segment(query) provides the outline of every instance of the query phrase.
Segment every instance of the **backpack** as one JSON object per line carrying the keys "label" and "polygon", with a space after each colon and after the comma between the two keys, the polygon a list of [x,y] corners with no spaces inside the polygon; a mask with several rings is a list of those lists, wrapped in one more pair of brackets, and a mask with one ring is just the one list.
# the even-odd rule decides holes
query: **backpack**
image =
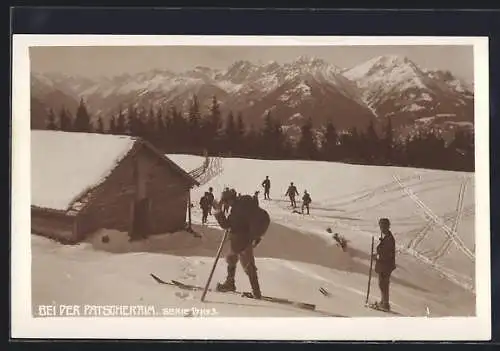
{"label": "backpack", "polygon": [[262,237],[267,230],[270,224],[270,217],[268,213],[263,209],[259,207],[252,196],[248,195],[241,195],[236,201],[233,208],[233,214],[237,216],[240,221],[245,221],[245,227],[248,228],[248,232],[252,237],[252,239],[256,239]]}
{"label": "backpack", "polygon": [[253,221],[250,222],[251,233],[254,239],[258,239],[265,235],[269,227],[270,223],[270,217],[267,211],[259,207],[258,206],[254,213],[253,217]]}

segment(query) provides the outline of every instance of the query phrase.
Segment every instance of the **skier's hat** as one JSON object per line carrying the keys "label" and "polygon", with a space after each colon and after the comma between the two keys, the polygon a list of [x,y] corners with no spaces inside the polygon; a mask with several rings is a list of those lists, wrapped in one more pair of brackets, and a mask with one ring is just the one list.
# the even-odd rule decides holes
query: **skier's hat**
{"label": "skier's hat", "polygon": [[388,226],[390,225],[390,220],[387,218],[380,218],[379,220],[379,224],[384,224]]}

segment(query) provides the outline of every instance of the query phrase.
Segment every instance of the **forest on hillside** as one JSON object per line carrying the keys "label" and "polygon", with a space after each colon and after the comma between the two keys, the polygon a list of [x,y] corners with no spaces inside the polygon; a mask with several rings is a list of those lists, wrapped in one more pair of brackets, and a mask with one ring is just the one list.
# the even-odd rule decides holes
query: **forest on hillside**
{"label": "forest on hillside", "polygon": [[150,142],[165,153],[204,154],[270,160],[285,159],[325,161],[372,165],[385,165],[473,172],[474,168],[474,134],[472,130],[457,129],[452,140],[447,142],[442,136],[440,130],[431,128],[417,131],[405,137],[395,137],[390,117],[386,119],[382,128],[376,128],[372,122],[366,130],[360,131],[354,128],[347,131],[340,131],[329,121],[321,129],[322,133],[316,133],[310,119],[300,127],[300,137],[295,141],[287,136],[284,126],[269,113],[265,116],[263,125],[259,128],[245,124],[241,113],[222,115],[216,97],[213,97],[212,103],[207,114],[203,116],[197,97],[193,96],[187,111],[181,111],[173,107],[153,109],[138,108],[132,105],[121,108],[106,126],[102,117],[92,118],[83,99],[74,113],[63,107],[57,113],[52,110],[47,111],[46,129],[66,131],[98,133],[141,137]]}

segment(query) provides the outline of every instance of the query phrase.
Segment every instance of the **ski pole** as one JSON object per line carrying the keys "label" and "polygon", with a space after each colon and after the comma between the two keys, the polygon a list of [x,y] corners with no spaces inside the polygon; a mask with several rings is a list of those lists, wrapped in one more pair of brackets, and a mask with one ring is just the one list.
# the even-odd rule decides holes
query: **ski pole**
{"label": "ski pole", "polygon": [[225,230],[223,238],[219,246],[216,257],[215,258],[213,266],[205,286],[204,289],[203,293],[201,297],[201,301],[203,302],[207,293],[209,285],[211,281],[218,261],[222,252],[223,247],[229,232],[228,230]]}
{"label": "ski pole", "polygon": [[372,273],[373,259],[374,241],[374,237],[372,236],[371,246],[370,255],[370,267],[369,272],[368,283],[366,299],[365,304],[368,305],[369,296],[370,292],[371,282]]}

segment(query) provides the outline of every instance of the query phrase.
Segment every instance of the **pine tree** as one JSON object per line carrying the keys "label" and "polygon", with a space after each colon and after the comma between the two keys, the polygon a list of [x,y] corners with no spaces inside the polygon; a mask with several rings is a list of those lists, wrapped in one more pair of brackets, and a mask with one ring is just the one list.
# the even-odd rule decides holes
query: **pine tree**
{"label": "pine tree", "polygon": [[313,128],[311,119],[308,119],[306,123],[301,127],[301,136],[299,142],[297,146],[297,153],[300,158],[309,160],[313,160],[317,158],[317,147],[313,133],[312,126]]}
{"label": "pine tree", "polygon": [[91,126],[90,117],[83,99],[82,97],[76,112],[76,116],[74,124],[74,131],[79,132],[90,132],[91,130]]}
{"label": "pine tree", "polygon": [[146,110],[142,107],[137,110],[137,117],[136,122],[137,134],[139,137],[146,138],[147,136],[147,117]]}
{"label": "pine tree", "polygon": [[337,161],[339,157],[338,147],[337,142],[338,144],[338,137],[337,132],[334,125],[330,122],[328,122],[325,128],[325,132],[323,136],[323,140],[321,146],[322,159],[329,161]]}
{"label": "pine tree", "polygon": [[173,130],[173,125],[172,121],[173,119],[172,115],[173,111],[173,106],[169,106],[166,110],[162,110],[163,114],[162,118],[164,122],[164,131],[161,135],[161,140],[162,138],[161,144],[164,148],[166,150],[170,152],[173,150],[175,134]]}
{"label": "pine tree", "polygon": [[264,118],[264,123],[261,130],[260,135],[260,150],[256,151],[260,154],[259,155],[264,157],[268,156],[274,158],[276,154],[276,150],[274,148],[274,139],[273,141],[275,131],[274,122],[270,111],[267,112]]}
{"label": "pine tree", "polygon": [[104,123],[101,116],[99,116],[97,122],[96,132],[101,134],[105,133]]}
{"label": "pine tree", "polygon": [[142,109],[136,109],[131,103],[128,108],[127,115],[127,123],[126,123],[128,131],[129,131],[130,135],[140,137],[144,136],[143,135],[143,114]]}
{"label": "pine tree", "polygon": [[220,133],[222,124],[221,119],[221,115],[219,103],[216,97],[213,96],[208,120],[207,125],[205,129],[206,133],[205,137],[208,138],[208,150],[217,153],[220,148],[220,137],[221,137]]}
{"label": "pine tree", "polygon": [[144,137],[149,141],[153,143],[156,143],[155,137],[158,129],[157,124],[156,116],[152,107],[150,107],[145,123],[145,135]]}
{"label": "pine tree", "polygon": [[188,137],[188,127],[186,119],[183,116],[181,112],[177,110],[175,106],[172,106],[170,112],[171,116],[169,132],[170,143],[172,148],[172,151],[177,152],[184,152],[188,151],[187,146],[190,141]]}
{"label": "pine tree", "polygon": [[110,122],[109,133],[110,134],[117,134],[117,120],[115,115],[114,114],[111,118]]}
{"label": "pine tree", "polygon": [[385,135],[384,140],[385,154],[385,158],[386,162],[390,164],[394,161],[395,156],[393,151],[394,147],[392,119],[391,117],[387,117],[387,121]]}
{"label": "pine tree", "polygon": [[235,139],[235,154],[236,154],[240,155],[244,150],[245,139],[245,135],[246,131],[245,126],[243,119],[242,113],[240,112],[239,111],[236,124]]}
{"label": "pine tree", "polygon": [[116,134],[123,135],[123,134],[127,134],[127,128],[125,116],[121,107],[122,106],[120,106],[118,115],[115,127],[116,127]]}
{"label": "pine tree", "polygon": [[156,114],[156,124],[157,128],[156,128],[159,134],[162,135],[165,130],[165,121],[163,115],[163,111],[162,107],[159,107]]}
{"label": "pine tree", "polygon": [[274,120],[272,128],[272,146],[275,151],[275,157],[281,159],[285,159],[292,155],[289,154],[289,147],[287,141],[286,135],[284,134],[282,125],[279,120]]}
{"label": "pine tree", "polygon": [[224,132],[224,136],[223,140],[224,144],[224,150],[233,153],[235,150],[237,134],[236,126],[234,118],[234,117],[231,111],[228,115],[227,117]]}
{"label": "pine tree", "polygon": [[368,126],[366,133],[361,137],[362,143],[362,156],[364,161],[368,162],[372,164],[376,163],[380,158],[380,154],[385,154],[385,150],[381,150],[380,145],[380,141],[375,128],[373,120],[371,120]]}
{"label": "pine tree", "polygon": [[201,151],[202,146],[201,133],[201,116],[198,98],[194,94],[191,103],[189,107],[188,118],[188,131],[192,146],[196,151]]}
{"label": "pine tree", "polygon": [[60,111],[60,118],[59,116],[60,124],[60,129],[63,131],[72,131],[72,122],[71,117],[69,113],[66,109],[65,107],[62,107]]}
{"label": "pine tree", "polygon": [[242,155],[253,158],[262,158],[262,154],[261,141],[262,137],[260,133],[251,125],[250,125],[247,130],[244,136],[244,140],[245,142],[242,146]]}
{"label": "pine tree", "polygon": [[54,116],[54,112],[51,108],[48,113],[47,122],[46,128],[49,130],[57,130],[58,128],[55,115]]}
{"label": "pine tree", "polygon": [[340,144],[340,150],[342,159],[348,162],[353,162],[360,161],[363,155],[360,147],[362,139],[359,134],[357,129],[354,127],[349,129],[346,133],[342,133],[339,138]]}

